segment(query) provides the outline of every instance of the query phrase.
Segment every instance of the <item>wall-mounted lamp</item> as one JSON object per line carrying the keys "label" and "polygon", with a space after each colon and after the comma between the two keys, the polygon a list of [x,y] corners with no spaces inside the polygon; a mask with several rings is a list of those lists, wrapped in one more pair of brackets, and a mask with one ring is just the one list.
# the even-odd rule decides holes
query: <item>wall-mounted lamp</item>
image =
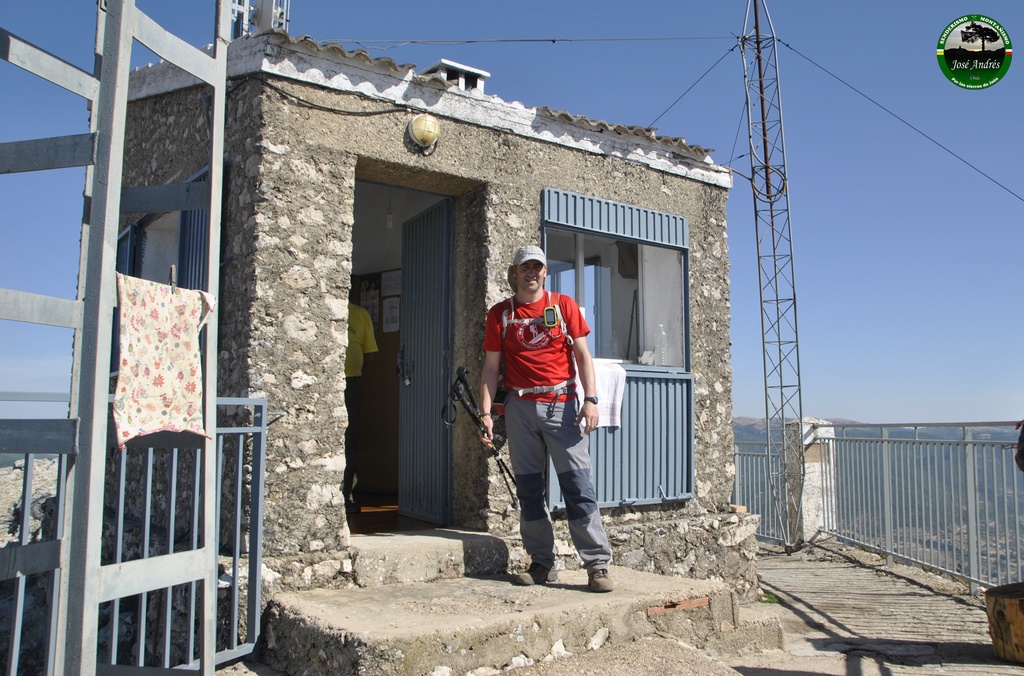
{"label": "wall-mounted lamp", "polygon": [[410,137],[419,147],[423,149],[424,154],[428,154],[432,152],[440,134],[440,123],[434,116],[424,113],[416,116],[408,123],[408,133]]}

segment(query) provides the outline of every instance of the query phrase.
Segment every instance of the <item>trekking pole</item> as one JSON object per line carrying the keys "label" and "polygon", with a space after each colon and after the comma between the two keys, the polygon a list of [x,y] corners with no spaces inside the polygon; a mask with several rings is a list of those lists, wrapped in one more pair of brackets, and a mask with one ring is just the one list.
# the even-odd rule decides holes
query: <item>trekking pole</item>
{"label": "trekking pole", "polygon": [[[458,401],[466,411],[473,419],[478,429],[483,436],[491,440],[491,449],[492,455],[496,460],[511,498],[513,508],[519,508],[515,490],[516,482],[513,474],[500,455],[499,451],[506,442],[506,437],[498,432],[488,433],[479,405],[472,392],[465,367],[458,367],[456,378],[450,389],[449,396],[452,401]],[[446,403],[442,411],[442,421],[450,427],[454,422],[457,409],[449,409],[450,403]]]}

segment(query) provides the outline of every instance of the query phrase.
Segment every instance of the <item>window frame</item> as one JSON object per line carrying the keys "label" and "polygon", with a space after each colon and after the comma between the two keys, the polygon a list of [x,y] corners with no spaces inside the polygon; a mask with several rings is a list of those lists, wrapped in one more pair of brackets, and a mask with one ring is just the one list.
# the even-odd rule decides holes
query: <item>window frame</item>
{"label": "window frame", "polygon": [[[690,370],[691,360],[689,226],[685,217],[553,188],[544,188],[542,192],[541,238],[544,249],[548,251],[548,235],[551,230],[565,233],[602,236],[613,240],[678,251],[681,259],[680,320],[681,364],[670,365],[665,368]],[[640,333],[637,340],[648,346],[654,344],[652,333],[656,324],[648,320],[644,289],[653,281],[646,279],[642,250],[639,255],[639,301],[638,306]],[[585,274],[585,261],[582,244],[579,238],[574,238],[575,299],[581,307],[587,307],[590,303],[586,293]],[[612,337],[599,332],[611,330],[590,316],[586,318],[592,329],[591,344],[608,344]],[[617,360],[626,363],[640,363],[629,358]],[[595,295],[600,296],[601,291],[595,283]]]}
{"label": "window frame", "polygon": [[[546,187],[542,194],[541,238],[543,247],[548,251],[548,235],[555,231],[596,235],[680,251],[680,312],[683,365],[649,365],[627,360],[614,359],[626,372],[620,427],[601,427],[590,435],[591,470],[598,504],[600,508],[681,503],[695,497],[695,455],[694,374],[690,372],[690,301],[688,223],[683,217]],[[565,504],[555,471],[549,467],[548,486],[548,507],[554,511],[564,511]],[[578,238],[574,238],[574,285],[578,287],[585,267]],[[638,297],[643,300],[643,272],[641,268]],[[638,265],[642,267],[643,251],[638,249]]]}

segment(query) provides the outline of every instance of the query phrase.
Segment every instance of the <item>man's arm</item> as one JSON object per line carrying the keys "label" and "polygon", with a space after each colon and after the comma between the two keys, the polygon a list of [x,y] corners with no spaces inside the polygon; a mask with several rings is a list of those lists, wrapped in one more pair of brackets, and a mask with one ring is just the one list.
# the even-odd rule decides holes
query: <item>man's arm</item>
{"label": "man's arm", "polygon": [[480,399],[481,410],[484,415],[483,421],[487,431],[486,437],[481,435],[481,439],[486,446],[491,446],[490,439],[493,435],[493,422],[490,412],[497,391],[501,357],[501,352],[495,351],[486,351],[484,362],[481,373],[480,390]]}
{"label": "man's arm", "polygon": [[587,345],[585,336],[581,336],[574,339],[572,347],[574,353],[579,376],[583,389],[582,396],[577,393],[577,397],[581,404],[576,422],[578,426],[582,421],[587,422],[583,433],[588,434],[598,427],[599,419],[598,406],[590,402],[583,402],[584,397],[594,397],[597,393],[597,385],[592,356]]}
{"label": "man's arm", "polygon": [[379,349],[376,341],[372,323],[367,315],[367,322],[363,338],[360,347],[363,353],[364,367],[372,363]]}

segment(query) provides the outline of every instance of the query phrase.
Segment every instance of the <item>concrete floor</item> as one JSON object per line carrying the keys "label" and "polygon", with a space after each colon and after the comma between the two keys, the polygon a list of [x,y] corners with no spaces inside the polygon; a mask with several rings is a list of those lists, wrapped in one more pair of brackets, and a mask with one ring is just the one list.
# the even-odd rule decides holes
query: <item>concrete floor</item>
{"label": "concrete floor", "polygon": [[[1024,674],[1024,666],[1005,663],[994,657],[982,597],[971,596],[961,584],[906,566],[885,566],[882,558],[858,550],[825,543],[788,556],[764,547],[759,565],[763,589],[778,598],[778,604],[761,604],[745,610],[778,614],[787,635],[784,649],[729,657],[709,655],[685,645],[672,636],[661,634],[634,642],[513,670],[524,676],[555,676],[643,674],[692,674],[700,676],[722,676],[739,673],[748,676],[808,675],[879,676],[942,674],[999,676]],[[237,665],[219,670],[218,674],[279,676],[261,665]]]}

